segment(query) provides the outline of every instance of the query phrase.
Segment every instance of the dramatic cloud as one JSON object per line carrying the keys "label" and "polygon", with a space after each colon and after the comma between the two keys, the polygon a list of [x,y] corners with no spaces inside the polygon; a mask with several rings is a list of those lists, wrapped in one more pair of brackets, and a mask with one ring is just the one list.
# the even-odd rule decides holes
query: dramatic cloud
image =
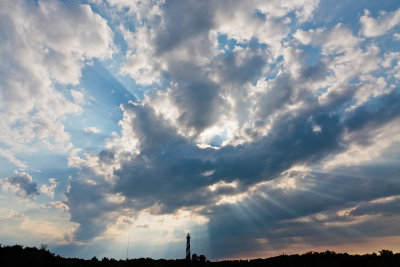
{"label": "dramatic cloud", "polygon": [[[379,238],[393,242],[399,233],[400,216],[396,209],[400,195],[400,90],[400,53],[398,46],[399,5],[386,5],[379,9],[374,5],[362,6],[357,2],[338,5],[333,13],[330,2],[311,0],[272,1],[178,1],[135,1],[115,0],[66,3],[55,1],[1,3],[0,52],[0,99],[3,131],[0,135],[0,156],[20,168],[28,168],[50,150],[68,153],[68,158],[52,158],[59,169],[37,164],[44,175],[32,175],[40,186],[41,199],[46,205],[64,212],[71,223],[57,240],[57,252],[71,256],[88,251],[107,255],[110,242],[125,251],[127,237],[133,230],[135,251],[153,251],[151,257],[181,257],[160,252],[167,246],[181,245],[188,230],[194,234],[193,240],[207,246],[202,253],[213,259],[229,257],[261,257],[289,252],[296,253],[332,247],[347,250],[351,244],[363,249],[355,252],[369,252],[376,248],[369,245]],[[25,172],[17,172],[2,182],[3,188],[24,197],[38,195],[36,183]],[[146,243],[150,234],[155,244]]]}
{"label": "dramatic cloud", "polygon": [[[348,153],[363,135],[365,144],[383,142],[366,135],[366,129],[378,129],[399,116],[398,92],[383,79],[364,76],[378,69],[380,49],[372,44],[366,46],[346,25],[338,24],[333,27],[294,31],[292,42],[283,46],[277,44],[291,31],[284,16],[295,9],[299,20],[307,19],[311,12],[306,12],[295,4],[283,10],[279,7],[243,6],[237,2],[223,9],[212,3],[184,2],[171,1],[165,6],[156,3],[148,14],[145,23],[132,32],[123,27],[122,32],[128,42],[128,63],[123,68],[123,73],[128,74],[144,85],[159,83],[167,84],[167,89],[147,94],[143,100],[123,105],[122,136],[109,140],[108,149],[97,155],[87,155],[86,159],[70,158],[71,165],[80,168],[80,181],[72,185],[67,197],[72,214],[86,206],[87,210],[71,219],[81,225],[76,237],[82,239],[92,238],[106,228],[105,218],[111,223],[115,222],[119,212],[129,207],[134,211],[150,210],[151,214],[169,214],[184,210],[192,210],[210,219],[209,226],[213,236],[221,236],[221,243],[229,236],[255,239],[249,235],[253,223],[246,226],[226,224],[236,206],[249,206],[248,210],[267,207],[257,216],[268,225],[311,215],[356,201],[368,201],[398,193],[397,169],[387,178],[391,191],[376,191],[375,195],[361,194],[373,188],[372,177],[364,177],[365,185],[358,194],[352,191],[359,180],[340,175],[309,173],[306,184],[302,190],[298,189],[299,178],[294,175],[287,187],[294,186],[289,196],[285,186],[272,189],[263,183],[277,179],[293,167],[300,165],[315,168],[328,163],[332,172],[339,171],[338,161],[331,161],[332,156]],[[95,213],[101,223],[95,231],[84,230],[97,218],[84,216],[94,199],[99,203]],[[296,43],[321,49],[320,60],[310,64],[306,54]],[[74,201],[82,187],[93,196],[85,198],[86,205],[75,206]],[[129,8],[128,13],[151,7],[112,2],[121,10],[125,7]],[[327,190],[336,183],[344,187],[332,198]],[[263,26],[271,37],[259,40]],[[272,78],[264,79],[274,71],[270,64],[274,64],[279,71]],[[237,20],[221,19],[237,11]],[[215,257],[229,251],[219,251],[215,243]],[[356,78],[361,79],[357,85],[349,82]],[[263,16],[254,15],[254,10],[259,10]],[[121,149],[120,143],[132,145]],[[231,249],[227,257],[238,252]],[[267,27],[274,27],[277,31],[269,31]],[[236,40],[231,47],[228,40]],[[220,47],[224,37],[227,43]],[[113,203],[107,196],[114,196]],[[277,61],[280,55],[284,62]],[[316,193],[308,196],[310,190]]]}

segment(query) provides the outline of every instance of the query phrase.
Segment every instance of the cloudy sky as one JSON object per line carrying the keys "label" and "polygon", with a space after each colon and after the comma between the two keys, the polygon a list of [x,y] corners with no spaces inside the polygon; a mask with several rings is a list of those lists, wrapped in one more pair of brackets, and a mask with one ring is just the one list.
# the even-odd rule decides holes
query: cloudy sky
{"label": "cloudy sky", "polygon": [[328,249],[340,252],[363,253],[387,249],[400,251],[400,2],[396,0],[371,1],[365,0],[214,1],[210,0],[88,0],[84,1],[32,0],[0,1],[0,244],[47,245],[53,252],[68,257],[130,257],[185,258],[186,232],[192,234],[192,252],[205,255],[210,259],[263,257]]}

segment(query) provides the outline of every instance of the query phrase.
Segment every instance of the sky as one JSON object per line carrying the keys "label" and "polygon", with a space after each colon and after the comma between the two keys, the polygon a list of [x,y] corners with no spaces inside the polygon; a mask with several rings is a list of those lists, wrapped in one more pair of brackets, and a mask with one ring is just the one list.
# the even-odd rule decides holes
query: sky
{"label": "sky", "polygon": [[370,1],[366,0],[289,0],[285,1],[237,0],[136,0],[7,0],[0,3],[0,243],[4,245],[48,246],[51,251],[64,257],[97,258],[185,258],[186,234],[190,231],[192,253],[203,254],[210,260],[266,257],[278,255],[330,250],[352,253],[369,253],[383,249],[400,252],[400,4],[397,0]]}

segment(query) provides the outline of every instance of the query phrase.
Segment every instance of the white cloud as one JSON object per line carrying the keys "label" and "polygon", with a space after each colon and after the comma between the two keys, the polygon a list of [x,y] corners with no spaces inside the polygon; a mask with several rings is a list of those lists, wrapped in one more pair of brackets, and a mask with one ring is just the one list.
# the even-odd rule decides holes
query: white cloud
{"label": "white cloud", "polygon": [[37,5],[33,2],[17,1],[6,2],[2,1],[0,5],[0,35],[6,37],[0,39],[0,125],[2,129],[0,139],[12,153],[18,152],[31,153],[39,149],[47,148],[55,151],[64,152],[73,147],[70,136],[64,129],[63,121],[68,114],[80,114],[84,98],[78,91],[70,90],[75,102],[70,102],[66,96],[55,88],[55,83],[66,84],[78,84],[82,68],[87,60],[96,57],[102,59],[110,57],[113,52],[113,33],[103,18],[93,12],[88,5],[79,5],[75,3],[64,3],[56,1],[39,1]]}
{"label": "white cloud", "polygon": [[[217,30],[223,34],[228,34],[228,38],[234,38],[241,42],[255,38],[259,39],[261,43],[266,43],[271,46],[274,51],[280,51],[280,42],[287,34],[289,29],[286,24],[286,20],[283,18],[293,11],[301,22],[310,18],[318,5],[319,0],[293,0],[291,1],[250,1],[245,2],[241,1],[236,1],[228,7],[223,4],[221,6],[217,5],[219,9],[216,15]],[[266,19],[265,21],[253,15],[255,10],[258,10],[265,15]]]}
{"label": "white cloud", "polygon": [[122,28],[121,30],[127,43],[133,50],[127,52],[126,59],[127,57],[127,63],[122,66],[121,71],[122,74],[128,74],[135,79],[137,83],[145,85],[150,85],[153,83],[159,83],[161,78],[161,72],[163,71],[163,67],[158,58],[154,56],[155,52],[155,48],[151,42],[150,37],[151,32],[144,27],[140,27],[135,32],[131,32],[127,30]]}
{"label": "white cloud", "polygon": [[387,74],[389,78],[393,77],[399,81],[400,79],[400,52],[388,52],[390,53],[385,53],[384,58],[381,64],[383,66],[381,67],[387,68],[386,74]]}
{"label": "white cloud", "polygon": [[40,188],[40,192],[46,195],[52,199],[54,199],[54,191],[58,183],[58,180],[54,178],[50,178],[49,180],[50,184],[49,185],[43,184]]}
{"label": "white cloud", "polygon": [[75,103],[78,105],[85,105],[86,101],[85,102],[85,97],[84,93],[80,92],[81,91],[73,90],[71,88],[70,92],[74,102]]}
{"label": "white cloud", "polygon": [[84,128],[84,132],[88,134],[97,134],[101,132],[98,128],[92,126],[90,127],[86,127]]}
{"label": "white cloud", "polygon": [[367,10],[364,11],[364,15],[360,17],[361,29],[362,34],[367,37],[376,37],[384,34],[396,26],[400,23],[400,8],[396,10],[388,13],[382,10],[379,15],[376,19],[370,16],[370,12]]}
{"label": "white cloud", "polygon": [[[319,99],[321,103],[326,104],[337,99],[338,96],[355,92],[355,96],[356,102],[353,108],[357,107],[369,99],[370,96],[377,96],[385,92],[386,85],[382,79],[372,78],[368,76],[374,71],[379,68],[379,63],[381,62],[380,53],[380,48],[373,44],[369,45],[362,49],[361,46],[363,39],[357,37],[343,24],[339,23],[332,29],[319,28],[315,30],[312,29],[307,31],[297,30],[294,36],[296,40],[303,44],[321,48],[322,62],[325,69],[324,72],[319,74],[321,81],[309,85],[316,91],[323,87],[327,88],[324,93],[320,94]],[[349,80],[358,79],[363,80],[359,86],[349,86]],[[376,81],[379,81],[379,86],[375,86]],[[298,67],[300,73],[302,68]]]}

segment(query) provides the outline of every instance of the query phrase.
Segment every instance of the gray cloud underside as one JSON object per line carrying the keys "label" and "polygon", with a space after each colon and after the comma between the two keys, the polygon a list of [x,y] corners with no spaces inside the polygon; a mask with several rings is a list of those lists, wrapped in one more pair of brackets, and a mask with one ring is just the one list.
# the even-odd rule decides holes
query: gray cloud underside
{"label": "gray cloud underside", "polygon": [[[110,166],[117,161],[120,165],[112,171],[116,182],[105,181],[94,169],[81,166],[79,176],[72,181],[66,194],[72,220],[80,225],[76,233],[77,240],[87,240],[101,234],[123,212],[130,210],[132,216],[139,211],[150,208],[154,214],[169,214],[181,209],[193,210],[209,218],[210,235],[217,241],[212,244],[216,257],[233,255],[241,251],[284,247],[294,242],[295,237],[302,237],[305,243],[324,246],[324,234],[338,237],[330,240],[330,245],[363,238],[361,234],[346,232],[348,239],[343,237],[345,231],[340,223],[367,215],[392,216],[393,220],[377,231],[376,222],[384,222],[384,217],[377,218],[375,223],[367,220],[357,223],[360,233],[375,231],[370,237],[398,234],[393,225],[400,220],[393,208],[398,204],[398,199],[375,205],[373,199],[400,195],[400,168],[392,163],[399,160],[398,143],[392,144],[393,151],[381,157],[389,160],[386,165],[378,161],[351,167],[337,166],[327,173],[318,171],[319,166],[333,157],[348,150],[354,144],[365,146],[373,142],[373,131],[398,120],[400,113],[400,96],[398,86],[392,88],[385,94],[371,97],[351,110],[362,84],[339,83],[336,91],[312,91],[313,84],[323,81],[335,71],[333,61],[336,55],[322,59],[311,65],[306,64],[306,58],[301,55],[294,59],[299,61],[299,69],[294,73],[290,62],[275,60],[272,45],[267,44],[265,49],[249,44],[258,40],[247,40],[249,45],[246,50],[230,51],[231,54],[211,55],[213,42],[209,33],[218,26],[217,9],[210,2],[184,1],[172,1],[165,4],[162,15],[147,20],[153,29],[147,45],[153,48],[151,55],[161,61],[153,65],[152,72],[162,65],[167,67],[160,72],[162,84],[167,84],[169,90],[161,91],[162,95],[150,94],[146,101],[122,105],[126,135],[137,140],[136,151],[123,152],[129,156],[118,158],[120,151],[108,149],[95,156],[102,165]],[[296,165],[315,167],[305,178],[299,180],[299,186],[289,191],[268,185],[260,187],[257,194],[248,196],[235,204],[215,205],[222,196],[236,196],[261,182],[278,181],[283,173]],[[238,134],[233,139],[247,138],[244,142],[224,145],[218,148],[199,148],[196,139],[209,128],[223,122],[224,115],[238,122]],[[157,106],[152,101],[169,98],[179,114],[172,122],[157,112]],[[271,74],[268,69],[271,60],[280,71],[276,77],[270,79],[262,92],[251,95],[249,86]],[[111,203],[106,201],[106,194],[118,194],[126,198],[120,203]],[[184,51],[195,57],[211,58],[204,63],[187,59],[176,51]],[[338,210],[358,206],[350,212],[351,218],[344,218],[337,215]],[[222,182],[236,182],[237,186],[220,186],[213,192],[209,186]],[[261,246],[256,241],[260,234],[269,239],[269,245]],[[224,250],[226,241],[236,245],[236,249]],[[325,220],[314,217],[323,212]],[[288,107],[300,104],[293,112]],[[96,184],[87,183],[86,179],[96,180]],[[308,222],[296,220],[308,216]],[[338,222],[330,226],[325,222]],[[332,31],[343,29],[340,25]],[[324,92],[324,100],[319,98]],[[279,19],[273,18],[275,24]]]}
{"label": "gray cloud underside", "polygon": [[[177,134],[154,115],[153,110],[140,105],[125,105],[124,110],[140,141],[140,154],[121,164],[121,168],[113,173],[119,178],[111,189],[108,184],[94,186],[80,183],[71,184],[71,190],[68,194],[70,207],[74,207],[71,212],[72,220],[79,222],[84,228],[78,231],[79,237],[85,239],[101,232],[109,222],[100,216],[122,207],[129,207],[139,210],[158,205],[162,207],[156,213],[172,213],[178,209],[203,206],[211,208],[221,194],[230,195],[246,191],[248,187],[262,181],[267,181],[279,177],[280,173],[297,164],[316,164],[327,156],[345,150],[343,139],[344,132],[372,128],[398,117],[399,108],[387,109],[392,103],[399,103],[400,98],[397,93],[378,98],[373,111],[361,112],[370,109],[371,103],[367,103],[355,110],[344,119],[328,108],[318,106],[313,109],[306,109],[296,117],[285,115],[277,121],[269,134],[255,142],[237,146],[227,146],[216,150],[211,148],[203,149]],[[257,198],[251,200],[266,210],[259,215],[268,221],[273,217],[284,219],[308,215],[328,208],[334,205],[344,205],[350,202],[368,200],[375,198],[394,195],[399,192],[399,167],[385,166],[362,167],[358,178],[335,175],[317,175],[321,182],[313,191],[318,193],[313,194],[299,190],[289,198],[278,191],[271,198],[295,211],[295,215],[282,212],[279,207],[269,205],[268,200]],[[127,198],[122,205],[102,204],[104,193],[120,193]],[[227,187],[211,192],[207,187],[220,181],[238,181],[238,188]],[[82,210],[76,209],[77,205],[73,201],[80,203],[97,203],[88,213],[87,206]],[[310,115],[323,130],[315,133],[309,119]],[[110,151],[101,153],[99,158],[105,162],[114,155]],[[231,229],[235,231],[242,231],[244,227],[229,227],[222,225],[222,229]],[[214,174],[205,177],[203,173],[214,169]],[[374,190],[372,194],[364,193],[370,190]],[[386,178],[377,179],[378,175]],[[93,229],[92,224],[98,226]],[[211,225],[215,222],[212,218]],[[346,170],[336,170],[342,172]]]}
{"label": "gray cloud underside", "polygon": [[37,183],[33,182],[32,178],[28,173],[15,171],[14,174],[7,178],[1,179],[0,182],[3,188],[3,190],[9,190],[13,191],[16,195],[24,198],[27,197],[33,197],[37,195],[39,195],[39,193],[37,189]]}
{"label": "gray cloud underside", "polygon": [[[266,249],[283,249],[289,245],[300,244],[314,246],[331,246],[366,240],[369,238],[391,236],[397,232],[396,225],[399,221],[399,214],[395,209],[398,204],[400,186],[399,179],[400,168],[391,166],[363,166],[356,173],[352,168],[337,170],[351,175],[337,175],[321,173],[315,173],[301,182],[301,186],[294,191],[272,190],[267,187],[260,189],[263,194],[248,198],[236,205],[225,205],[208,212],[212,212],[209,228],[216,241],[213,245],[212,251],[217,251],[214,256],[231,256],[242,252],[244,246],[248,252]],[[370,203],[373,199],[397,196],[396,199],[382,203]],[[337,216],[339,210],[355,207],[349,214],[351,216]],[[233,246],[226,250],[222,249],[225,242],[236,242]],[[268,242],[262,245],[254,241],[260,238],[267,238]],[[363,215],[378,215],[375,218],[363,221]],[[308,216],[308,220],[299,220]],[[377,178],[377,174],[384,178]],[[360,223],[356,220],[361,218]],[[323,216],[319,217],[320,212]]]}

